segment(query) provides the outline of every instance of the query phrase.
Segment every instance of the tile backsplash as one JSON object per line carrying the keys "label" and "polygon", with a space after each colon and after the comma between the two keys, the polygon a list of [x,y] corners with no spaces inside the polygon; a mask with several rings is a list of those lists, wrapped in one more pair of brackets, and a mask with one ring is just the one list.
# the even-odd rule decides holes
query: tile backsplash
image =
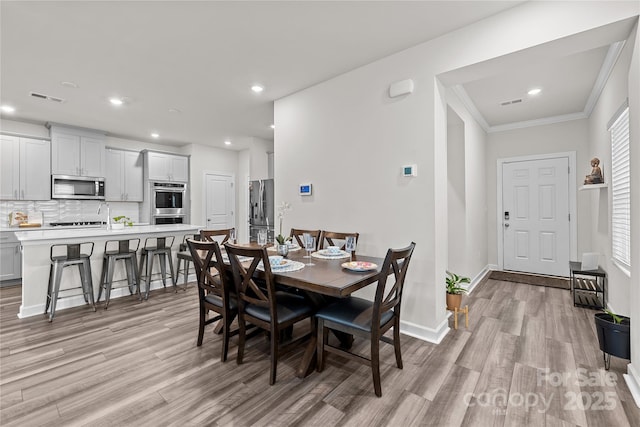
{"label": "tile backsplash", "polygon": [[[30,211],[37,211],[42,212],[44,225],[52,222],[95,221],[106,220],[106,211],[104,208],[99,215],[97,212],[101,201],[65,200],[52,200],[50,201],[0,201],[0,227],[8,227],[8,217],[10,212],[19,211],[27,213]],[[139,204],[134,202],[109,202],[112,217],[121,215],[128,216],[134,222],[140,222],[139,213]],[[142,222],[149,222],[147,218]]]}

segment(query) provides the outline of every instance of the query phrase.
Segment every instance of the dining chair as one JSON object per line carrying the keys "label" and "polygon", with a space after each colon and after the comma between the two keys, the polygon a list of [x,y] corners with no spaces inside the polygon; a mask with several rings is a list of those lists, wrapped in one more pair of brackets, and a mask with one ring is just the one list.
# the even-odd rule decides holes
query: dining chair
{"label": "dining chair", "polygon": [[290,236],[292,240],[295,239],[300,247],[304,249],[305,245],[303,239],[303,234],[309,234],[315,238],[316,245],[315,250],[319,248],[320,240],[321,230],[308,230],[298,229],[292,228],[290,232]]}
{"label": "dining chair", "polygon": [[[410,260],[415,246],[413,242],[407,247],[402,249],[389,249],[384,261],[379,275],[374,302],[356,297],[340,300],[316,312],[317,326],[317,354],[318,360],[317,369],[320,373],[324,368],[326,352],[334,353],[359,362],[371,367],[375,392],[376,396],[381,397],[379,342],[383,341],[394,345],[396,363],[399,369],[403,368],[401,355],[400,334],[400,313],[403,287]],[[350,334],[370,340],[370,354],[369,358],[348,351],[328,343],[328,333],[329,329]],[[393,338],[383,336],[393,326]],[[393,281],[387,281],[392,273]]]}
{"label": "dining chair", "polygon": [[[226,361],[230,337],[238,333],[238,330],[231,331],[231,325],[238,312],[237,300],[231,289],[233,285],[229,277],[225,274],[220,247],[217,242],[198,241],[193,239],[188,239],[187,244],[191,253],[197,277],[199,304],[199,324],[197,346],[202,346],[204,331],[206,325],[222,320],[222,329],[223,341],[221,357],[222,362]],[[208,311],[213,311],[219,315],[207,319]],[[212,274],[211,269],[216,270],[217,274]]]}
{"label": "dining chair", "polygon": [[[225,247],[231,263],[238,300],[238,315],[239,333],[237,359],[237,364],[242,364],[244,352],[246,332],[246,324],[250,323],[270,333],[270,377],[269,384],[273,385],[276,379],[278,356],[280,349],[280,332],[300,321],[310,318],[311,334],[315,334],[315,322],[313,316],[315,308],[301,296],[281,291],[277,291],[266,248],[262,247],[249,247],[226,243]],[[254,277],[257,273],[258,267],[264,271],[264,287],[259,286]],[[290,347],[310,335],[306,334],[287,343],[286,347]]]}
{"label": "dining chair", "polygon": [[[201,239],[200,234],[188,234],[183,237],[182,243],[180,243],[178,252],[176,255],[177,259],[176,276],[176,283],[179,279],[181,271],[184,275],[184,279],[183,283],[185,292],[187,289],[187,283],[189,272],[189,266],[193,261],[192,255],[187,245],[187,239],[199,240]],[[181,269],[181,264],[183,265],[182,270]],[[177,287],[176,290],[177,293]]]}
{"label": "dining chair", "polygon": [[[359,233],[349,233],[326,231],[323,230],[320,239],[320,244],[317,249],[323,249],[329,246],[339,246],[343,250],[345,249],[346,239],[348,237],[355,237],[357,245]],[[337,242],[333,242],[335,238]],[[352,253],[355,254],[355,251]]]}
{"label": "dining chair", "polygon": [[200,231],[201,240],[206,241],[217,241],[221,245],[225,244],[231,238],[232,229],[235,233],[235,228],[229,228],[227,229],[204,229]]}

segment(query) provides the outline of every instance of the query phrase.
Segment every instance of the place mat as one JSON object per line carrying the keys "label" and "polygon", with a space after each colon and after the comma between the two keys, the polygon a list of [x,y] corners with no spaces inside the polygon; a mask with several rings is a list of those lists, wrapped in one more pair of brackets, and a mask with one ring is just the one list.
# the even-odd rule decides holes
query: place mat
{"label": "place mat", "polygon": [[[292,272],[300,270],[304,268],[305,264],[301,262],[290,260],[286,260],[286,265],[278,267],[277,268],[273,267],[271,269],[273,273],[279,273]],[[264,271],[264,267],[262,262],[260,262],[257,267],[258,270]]]}
{"label": "place mat", "polygon": [[[302,249],[299,245],[293,245],[295,246],[291,246],[288,248],[288,252],[293,252],[298,251]],[[272,246],[267,249],[270,252],[276,252],[277,250],[276,246]]]}
{"label": "place mat", "polygon": [[311,254],[311,255],[316,258],[323,259],[339,259],[350,258],[350,257],[349,253],[345,251],[341,251],[335,255],[329,255],[327,250],[320,250],[318,251]]}

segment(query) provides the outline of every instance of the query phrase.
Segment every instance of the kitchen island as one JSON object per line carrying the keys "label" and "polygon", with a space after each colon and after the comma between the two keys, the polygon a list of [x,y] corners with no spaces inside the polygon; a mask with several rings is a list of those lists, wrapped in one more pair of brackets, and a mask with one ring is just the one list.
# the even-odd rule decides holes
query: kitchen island
{"label": "kitchen island", "polygon": [[[166,236],[176,236],[172,249],[175,255],[184,236],[190,234],[195,234],[203,227],[198,225],[182,224],[172,224],[170,225],[155,225],[133,226],[117,230],[108,230],[104,227],[98,228],[75,228],[69,229],[53,228],[38,230],[16,231],[15,234],[21,245],[22,255],[22,301],[18,315],[21,318],[44,314],[49,276],[50,260],[50,247],[54,244],[67,244],[87,242],[94,242],[94,250],[91,259],[92,278],[95,297],[97,298],[101,276],[105,242],[109,240],[131,239],[139,238],[143,247],[146,238],[150,238]],[[65,268],[64,270],[61,289],[80,286],[80,278],[76,268]],[[59,300],[56,311],[70,307],[79,306],[86,304],[82,295],[76,296]],[[113,289],[111,299],[123,296],[132,297],[126,289]],[[114,280],[125,277],[123,265],[117,265],[114,276]],[[152,281],[151,289],[156,289],[163,286],[161,280]]]}

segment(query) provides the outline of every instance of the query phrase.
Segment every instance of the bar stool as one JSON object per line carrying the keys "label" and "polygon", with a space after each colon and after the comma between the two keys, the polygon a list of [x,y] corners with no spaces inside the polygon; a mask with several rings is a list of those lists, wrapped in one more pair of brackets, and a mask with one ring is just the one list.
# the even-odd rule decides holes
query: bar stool
{"label": "bar stool", "polygon": [[[106,241],[105,245],[101,278],[97,302],[100,302],[103,288],[105,292],[105,309],[107,309],[109,304],[112,287],[114,281],[113,278],[116,262],[121,260],[125,263],[127,286],[132,295],[136,285],[138,288],[138,294],[140,297],[140,281],[137,266],[137,252],[140,245],[140,238],[124,240],[114,240]],[[123,281],[126,279],[120,279],[115,282]],[[123,288],[123,286],[117,288]]]}
{"label": "bar stool", "polygon": [[[94,242],[85,242],[74,244],[59,244],[50,246],[50,257],[51,263],[46,304],[44,314],[46,314],[50,305],[49,323],[53,320],[58,299],[64,298],[77,295],[71,295],[59,297],[60,288],[63,270],[65,267],[77,265],[79,270],[81,282],[81,287],[76,287],[63,289],[63,292],[75,289],[82,289],[85,302],[90,303],[94,311],[96,310],[94,299],[90,258],[93,252],[94,246]],[[91,246],[88,254],[81,250]]]}
{"label": "bar stool", "polygon": [[[170,273],[173,286],[177,290],[176,281],[174,273],[171,250],[175,237],[173,236],[155,237],[146,238],[144,246],[141,251],[141,255],[139,269],[140,285],[146,277],[147,285],[145,296],[145,300],[148,299],[153,271],[153,260],[155,256],[158,256],[160,266],[163,285],[166,289],[166,258],[169,261]],[[142,274],[144,265],[145,275]]]}
{"label": "bar stool", "polygon": [[183,268],[182,272],[184,273],[184,290],[186,291],[187,287],[187,283],[189,272],[189,263],[193,263],[193,258],[189,249],[186,244],[187,239],[192,239],[198,241],[200,240],[200,234],[193,235],[189,234],[183,237],[183,242],[179,246],[179,251],[177,255],[176,281],[178,280],[181,272],[180,267],[182,262],[184,262]]}

